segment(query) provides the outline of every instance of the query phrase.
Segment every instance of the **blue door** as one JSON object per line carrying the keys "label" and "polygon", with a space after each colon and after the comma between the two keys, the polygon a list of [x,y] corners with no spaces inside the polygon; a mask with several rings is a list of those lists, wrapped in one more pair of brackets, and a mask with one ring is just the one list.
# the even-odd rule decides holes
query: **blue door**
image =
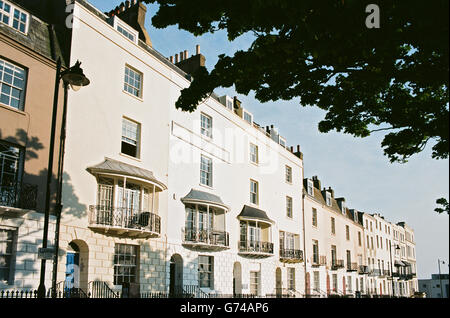
{"label": "blue door", "polygon": [[66,258],[66,276],[64,286],[64,293],[65,295],[69,295],[75,291],[79,288],[79,253],[69,252],[68,251]]}

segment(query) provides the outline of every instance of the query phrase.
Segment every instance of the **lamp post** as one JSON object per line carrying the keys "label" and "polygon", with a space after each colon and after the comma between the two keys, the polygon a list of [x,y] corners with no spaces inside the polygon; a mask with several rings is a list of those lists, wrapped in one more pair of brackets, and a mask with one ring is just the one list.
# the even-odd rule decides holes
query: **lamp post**
{"label": "lamp post", "polygon": [[[394,278],[393,273],[392,251],[391,241],[389,241],[390,258],[391,268],[391,281],[392,293],[392,297],[395,297]],[[399,244],[398,246],[396,243],[395,248],[396,250],[400,250]]]}
{"label": "lamp post", "polygon": [[440,266],[441,262],[443,264],[445,264],[445,261],[442,261],[438,259],[438,267],[439,275],[440,289],[440,293],[442,299],[443,297],[443,291],[442,286],[441,275]]}
{"label": "lamp post", "polygon": [[[57,61],[54,94],[51,130],[49,149],[49,158],[47,172],[46,191],[45,204],[43,237],[42,248],[47,249],[50,206],[50,198],[51,186],[53,175],[53,165],[55,141],[55,137],[59,91],[60,81],[63,80],[65,93],[64,98],[64,112],[63,116],[65,121],[65,117],[67,102],[67,93],[68,85],[74,88],[76,88],[89,85],[90,81],[85,77],[81,68],[80,67],[81,64],[78,60],[75,65],[68,69],[61,71],[62,67],[62,63],[59,57]],[[38,288],[37,297],[40,298],[45,298],[45,280],[46,260],[44,256],[41,260],[40,283]],[[59,221],[61,209],[61,182],[59,182],[58,187],[57,203],[56,207],[57,211],[57,224]],[[58,181],[62,181],[62,149],[60,143],[60,154],[58,172]],[[58,255],[58,248],[55,247],[54,254],[54,262],[57,261]],[[58,240],[59,232],[59,228],[55,232],[55,240]],[[65,122],[62,125],[62,130],[65,129]],[[52,283],[54,289],[56,286],[56,282]],[[61,137],[63,144],[64,142],[62,136]],[[65,135],[64,131],[61,135]],[[53,295],[55,291],[53,288]]]}

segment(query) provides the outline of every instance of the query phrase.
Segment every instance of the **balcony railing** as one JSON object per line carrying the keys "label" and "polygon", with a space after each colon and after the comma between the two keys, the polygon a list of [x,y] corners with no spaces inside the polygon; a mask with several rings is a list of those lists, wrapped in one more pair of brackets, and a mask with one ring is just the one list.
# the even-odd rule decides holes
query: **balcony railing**
{"label": "balcony railing", "polygon": [[280,260],[283,262],[291,263],[302,262],[303,260],[303,250],[289,249],[280,248]]}
{"label": "balcony railing", "polygon": [[273,255],[273,243],[268,242],[256,241],[239,241],[238,246],[240,255],[241,254],[252,256],[269,256]]}
{"label": "balcony railing", "polygon": [[311,256],[311,266],[326,266],[327,262],[326,261],[326,256],[320,256],[315,255]]}
{"label": "balcony railing", "polygon": [[358,269],[358,264],[356,263],[347,263],[347,271],[351,272],[352,271],[357,271]]}
{"label": "balcony railing", "polygon": [[160,217],[153,213],[145,211],[138,211],[134,209],[126,208],[99,206],[90,206],[89,217],[89,227],[93,230],[100,231],[104,233],[113,233],[117,235],[124,235],[132,237],[144,238],[159,237],[161,230],[161,224]]}
{"label": "balcony railing", "polygon": [[360,265],[358,268],[358,273],[361,274],[369,274],[369,267],[364,265]]}
{"label": "balcony railing", "polygon": [[188,245],[192,247],[204,248],[209,249],[224,249],[229,247],[229,233],[224,231],[208,230],[199,229],[193,228],[185,228],[182,230],[183,240],[183,244]]}
{"label": "balcony railing", "polygon": [[381,270],[379,269],[372,269],[370,276],[381,276]]}
{"label": "balcony railing", "polygon": [[336,270],[340,268],[344,268],[344,260],[340,259],[338,260],[332,260],[331,267],[332,270]]}
{"label": "balcony railing", "polygon": [[37,200],[38,187],[39,186],[25,183],[24,183],[13,186],[6,187],[4,186],[0,186],[0,206],[2,206],[32,210],[36,210]]}

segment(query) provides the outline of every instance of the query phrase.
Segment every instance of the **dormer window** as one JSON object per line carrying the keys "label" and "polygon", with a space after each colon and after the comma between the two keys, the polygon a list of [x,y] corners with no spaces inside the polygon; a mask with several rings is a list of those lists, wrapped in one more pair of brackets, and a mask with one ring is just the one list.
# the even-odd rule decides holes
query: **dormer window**
{"label": "dormer window", "polygon": [[3,23],[14,29],[18,31],[26,34],[28,30],[29,18],[29,14],[21,10],[12,4],[4,0],[0,0],[0,23]]}
{"label": "dormer window", "polygon": [[313,187],[314,189],[313,181],[308,179],[307,182],[307,193],[312,196],[314,195]]}
{"label": "dormer window", "polygon": [[354,221],[357,222],[358,222],[358,212],[356,211],[354,211]]}
{"label": "dormer window", "polygon": [[250,124],[254,123],[253,122],[253,118],[252,114],[244,110],[243,117],[244,120]]}
{"label": "dormer window", "polygon": [[279,139],[279,143],[282,147],[286,148],[286,140],[284,138],[280,137]]}
{"label": "dormer window", "polygon": [[341,208],[342,214],[344,214],[345,216],[346,211],[345,213],[346,210],[345,203],[343,200],[341,203]]}
{"label": "dormer window", "polygon": [[120,19],[115,16],[114,19],[114,28],[121,34],[129,40],[136,44],[137,44],[138,36],[138,32],[125,24]]}
{"label": "dormer window", "polygon": [[327,206],[331,206],[332,205],[331,200],[331,194],[330,192],[326,192],[326,202]]}

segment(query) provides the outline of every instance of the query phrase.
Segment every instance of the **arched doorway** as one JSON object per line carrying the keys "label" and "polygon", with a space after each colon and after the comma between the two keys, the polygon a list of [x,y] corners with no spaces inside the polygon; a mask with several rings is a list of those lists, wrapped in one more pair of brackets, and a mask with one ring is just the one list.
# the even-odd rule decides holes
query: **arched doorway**
{"label": "arched doorway", "polygon": [[170,276],[169,293],[170,297],[181,297],[181,296],[183,292],[183,261],[182,257],[178,254],[175,254],[171,257],[170,262]]}
{"label": "arched doorway", "polygon": [[282,297],[282,275],[281,270],[278,266],[276,269],[275,275],[276,281],[276,297]]}
{"label": "arched doorway", "polygon": [[87,244],[83,241],[79,240],[75,240],[70,242],[68,248],[67,246],[66,260],[65,277],[63,291],[69,294],[77,294],[82,292],[87,293],[88,291],[88,279],[89,257],[89,252]]}
{"label": "arched doorway", "polygon": [[242,295],[242,268],[240,263],[239,262],[235,262],[233,266],[233,295]]}

